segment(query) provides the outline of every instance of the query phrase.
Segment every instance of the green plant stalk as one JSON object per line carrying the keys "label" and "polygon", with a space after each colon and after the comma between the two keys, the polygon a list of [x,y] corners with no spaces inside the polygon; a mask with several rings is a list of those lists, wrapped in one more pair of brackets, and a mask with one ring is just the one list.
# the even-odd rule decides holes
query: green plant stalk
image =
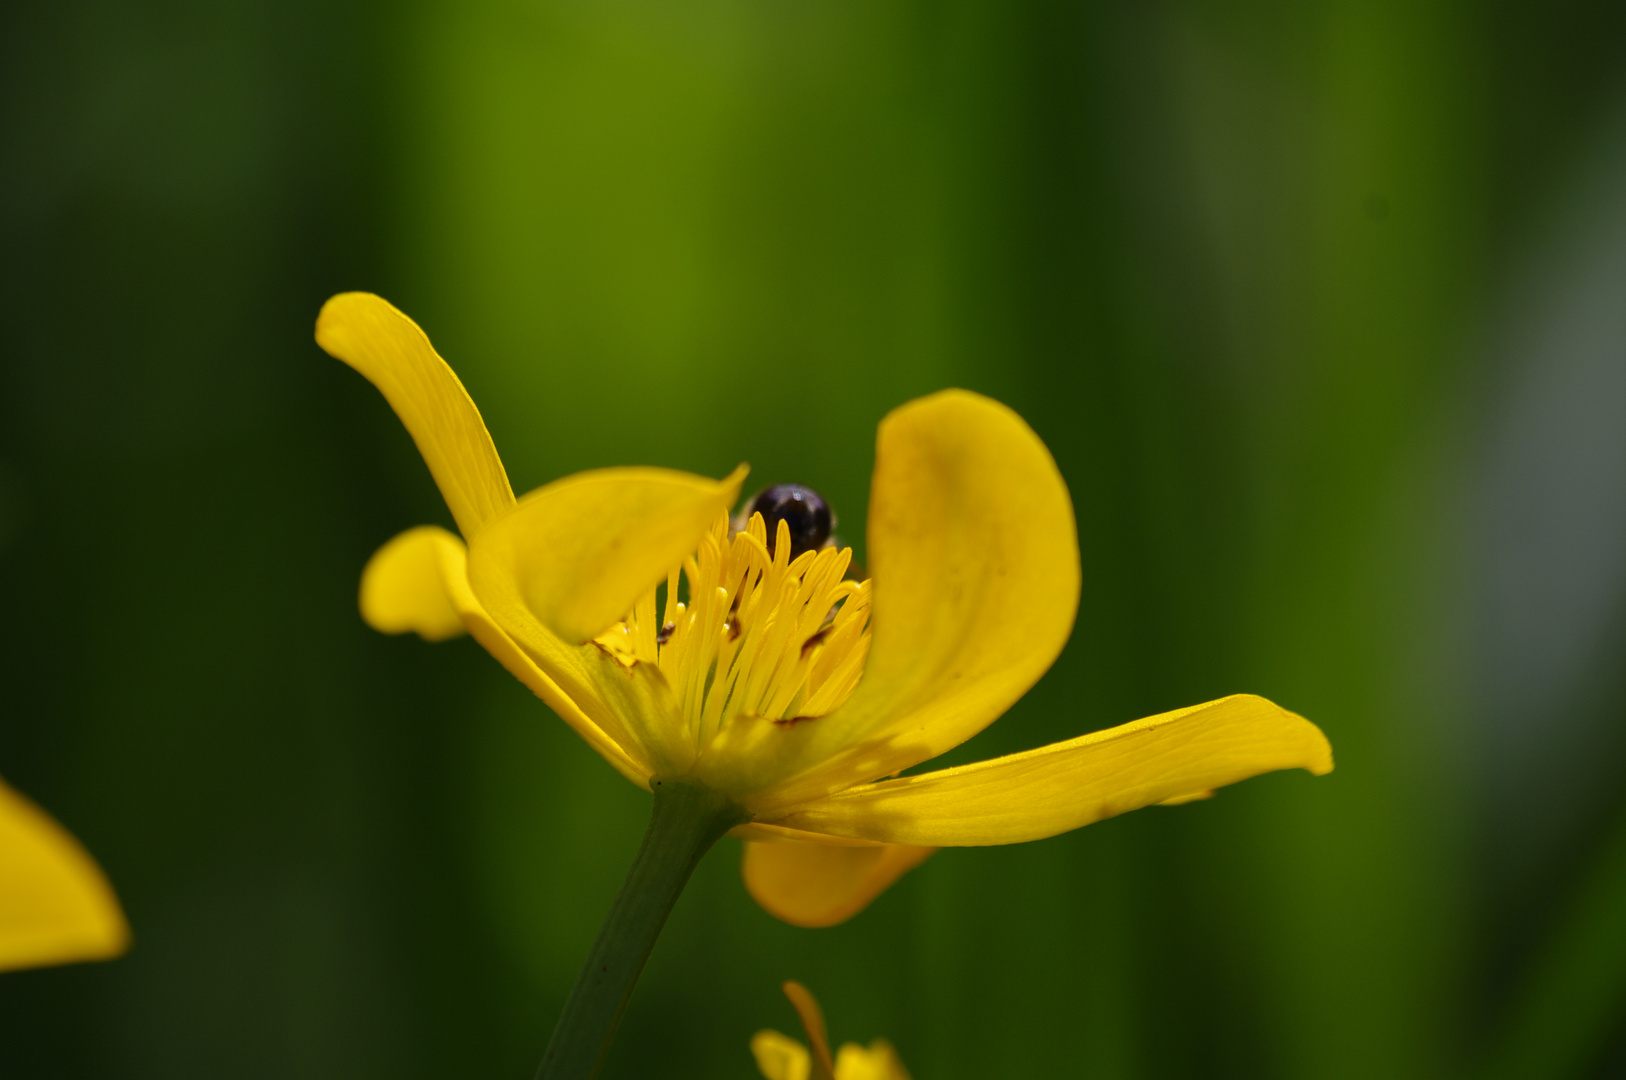
{"label": "green plant stalk", "polygon": [[634,862],[568,998],[536,1076],[538,1080],[589,1080],[598,1073],[643,967],[673,906],[702,857],[725,832],[748,819],[748,814],[721,795],[696,785],[656,780],[651,783],[654,800],[650,823]]}

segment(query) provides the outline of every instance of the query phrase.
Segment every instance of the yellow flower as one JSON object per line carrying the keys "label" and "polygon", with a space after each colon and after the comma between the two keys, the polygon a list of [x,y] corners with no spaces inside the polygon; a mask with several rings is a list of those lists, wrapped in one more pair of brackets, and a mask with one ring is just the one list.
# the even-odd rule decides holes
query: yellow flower
{"label": "yellow flower", "polygon": [[116,957],[129,946],[129,930],[114,893],[94,861],[65,829],[31,802],[0,781],[0,971]]}
{"label": "yellow flower", "polygon": [[1016,413],[968,391],[948,390],[899,407],[880,423],[868,518],[868,582],[846,580],[851,551],[829,547],[792,557],[783,522],[770,538],[760,518],[729,528],[745,468],[720,481],[657,468],[611,468],[569,476],[516,499],[475,404],[418,327],[379,297],[351,292],[331,298],[318,318],[316,341],[378,386],[415,440],[464,538],[435,527],[412,528],[381,547],[362,574],[361,612],[375,629],[439,640],[467,631],[632,782],[698,784],[731,800],[749,820],[732,832],[748,840],[743,872],[751,892],[770,912],[799,925],[828,925],[849,917],[937,847],[1016,843],[1051,836],[1148,804],[1183,801],[1268,770],[1299,767],[1320,775],[1333,768],[1329,745],[1315,725],[1257,696],[1236,695],[979,764],[885,780],[958,745],[999,717],[1048,669],[1070,634],[1081,580],[1075,524],[1067,489],[1046,447]]}
{"label": "yellow flower", "polygon": [[812,1049],[772,1029],[759,1032],[752,1038],[751,1049],[765,1080],[911,1080],[892,1046],[883,1039],[876,1039],[866,1048],[854,1043],[844,1043],[832,1060],[823,1017],[816,1001],[805,987],[794,981],[786,981],[781,988],[797,1010]]}

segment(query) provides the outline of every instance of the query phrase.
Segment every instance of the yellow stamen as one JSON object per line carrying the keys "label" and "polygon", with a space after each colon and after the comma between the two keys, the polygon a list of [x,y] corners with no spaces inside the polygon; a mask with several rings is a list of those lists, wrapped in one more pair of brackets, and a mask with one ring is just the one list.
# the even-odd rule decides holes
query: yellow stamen
{"label": "yellow stamen", "polygon": [[[861,678],[869,647],[870,583],[843,579],[852,559],[852,549],[829,547],[790,559],[791,541],[787,525],[780,521],[771,556],[763,516],[754,513],[745,528],[731,535],[726,515],[704,536],[694,556],[670,572],[659,622],[655,590],[638,601],[628,619],[600,635],[595,641],[624,663],[657,662],[681,705],[688,733],[702,749],[725,723],[742,713],[784,723],[825,715],[846,700]],[[680,571],[688,584],[688,603],[678,600]]]}

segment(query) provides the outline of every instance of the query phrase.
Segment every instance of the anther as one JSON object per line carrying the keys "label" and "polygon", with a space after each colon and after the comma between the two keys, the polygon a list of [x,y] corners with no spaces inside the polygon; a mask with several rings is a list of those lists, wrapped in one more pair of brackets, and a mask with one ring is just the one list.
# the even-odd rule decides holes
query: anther
{"label": "anther", "polygon": [[834,628],[832,624],[827,624],[806,640],[801,647],[801,654],[804,658],[814,649],[823,643],[830,635]]}

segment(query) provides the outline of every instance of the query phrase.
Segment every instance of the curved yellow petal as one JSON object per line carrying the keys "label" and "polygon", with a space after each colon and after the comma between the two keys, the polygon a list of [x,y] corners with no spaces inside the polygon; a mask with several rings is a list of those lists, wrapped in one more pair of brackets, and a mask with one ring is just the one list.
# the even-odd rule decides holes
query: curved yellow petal
{"label": "curved yellow petal", "polygon": [[534,490],[470,544],[477,582],[498,575],[506,578],[537,620],[565,642],[585,643],[628,615],[636,601],[666,579],[669,570],[694,553],[704,532],[736,502],[745,471],[743,466],[721,481],[671,470],[651,468],[615,468],[579,473]]}
{"label": "curved yellow petal", "polygon": [[472,537],[488,522],[513,506],[515,499],[499,456],[478,411],[464,387],[416,324],[383,299],[372,294],[355,292],[336,295],[323,306],[316,324],[316,341],[325,351],[356,369],[381,391],[412,436],[464,537]]}
{"label": "curved yellow petal", "polygon": [[836,1056],[834,1070],[835,1080],[910,1080],[909,1075],[891,1044],[883,1039],[875,1039],[867,1048],[854,1043],[843,1044]]}
{"label": "curved yellow petal", "polygon": [[1076,610],[1080,576],[1075,520],[1065,483],[1043,442],[1016,413],[997,401],[951,389],[895,409],[880,425],[868,523],[868,556],[873,586],[873,638],[863,679],[847,702],[830,715],[787,726],[745,717],[721,730],[700,767],[714,787],[740,794],[749,808],[764,811],[807,801],[909,767],[961,743],[998,717],[1046,671],[1068,638]]}
{"label": "curved yellow petal", "polygon": [[1023,842],[1051,836],[1140,807],[1215,788],[1277,769],[1302,768],[1320,776],[1333,768],[1330,746],[1321,731],[1308,721],[1255,695],[1235,695],[1033,750],[967,766],[856,787],[792,811],[772,820],[790,828],[890,843],[945,846],[973,846]]}
{"label": "curved yellow petal", "polygon": [[[646,788],[652,769],[632,738],[613,739],[605,730],[618,732],[615,712],[595,694],[590,680],[575,679],[568,694],[493,620],[475,596],[468,582],[466,548],[459,538],[437,526],[419,526],[390,539],[373,557],[362,575],[361,606],[365,620],[376,629],[393,634],[414,630],[431,641],[452,636],[446,614],[457,620],[456,633],[466,629],[494,657],[626,777]],[[566,655],[564,665],[568,671],[572,661],[593,662]],[[604,723],[596,722],[588,713],[589,708]]]}
{"label": "curved yellow petal", "polygon": [[774,1030],[762,1030],[751,1039],[751,1050],[760,1071],[765,1080],[809,1080],[812,1063],[808,1050],[799,1042]]}
{"label": "curved yellow petal", "polygon": [[364,567],[358,601],[363,618],[371,628],[390,635],[414,632],[429,642],[448,640],[466,632],[463,618],[448,592],[442,565],[448,559],[459,563],[463,557],[463,542],[436,526],[422,526],[403,532],[382,546]]}
{"label": "curved yellow petal", "polygon": [[469,547],[469,582],[484,609],[552,678],[580,701],[577,690],[605,703],[606,712],[593,717],[615,741],[661,776],[687,773],[697,752],[666,679],[655,665],[613,656],[596,642],[582,647],[569,642],[587,641],[627,615],[636,601],[665,579],[670,568],[692,554],[705,530],[736,500],[744,468],[719,481],[667,470],[643,468],[607,469],[568,477],[528,494],[515,509],[479,534]]}
{"label": "curved yellow petal", "polygon": [[0,781],[0,971],[108,958],[121,954],[129,945],[129,929],[114,893],[94,861],[65,829],[18,793]]}
{"label": "curved yellow petal", "polygon": [[894,844],[851,846],[787,840],[766,842],[746,841],[741,870],[749,894],[770,914],[793,925],[812,928],[834,926],[854,916],[907,871],[925,861],[937,848]]}

